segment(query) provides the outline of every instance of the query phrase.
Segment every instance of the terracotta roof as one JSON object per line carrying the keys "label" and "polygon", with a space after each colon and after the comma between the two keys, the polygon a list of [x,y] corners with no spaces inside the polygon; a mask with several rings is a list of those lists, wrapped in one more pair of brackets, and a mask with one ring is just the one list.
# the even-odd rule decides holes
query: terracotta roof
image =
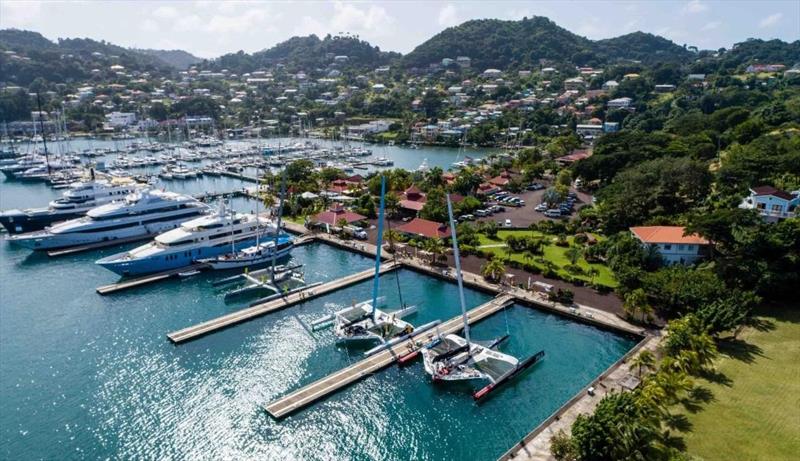
{"label": "terracotta roof", "polygon": [[398,227],[397,231],[408,234],[411,234],[428,238],[442,238],[451,236],[449,227],[444,225],[444,224],[419,218],[415,218],[410,222]]}
{"label": "terracotta roof", "polygon": [[421,201],[409,200],[400,200],[398,205],[402,208],[418,211],[422,210],[426,202]]}
{"label": "terracotta roof", "polygon": [[328,224],[335,227],[341,219],[345,219],[348,224],[366,219],[366,217],[357,213],[351,212],[346,210],[339,205],[334,205],[331,209],[318,214],[312,217],[312,222],[324,224]]}
{"label": "terracotta roof", "polygon": [[697,234],[684,235],[685,227],[681,226],[642,226],[638,227],[631,227],[630,230],[638,239],[645,243],[652,243],[693,244],[704,245],[710,243],[705,239]]}
{"label": "terracotta roof", "polygon": [[784,199],[785,200],[791,200],[795,197],[783,190],[776,188],[772,186],[758,186],[750,189],[758,196],[764,196],[769,195]]}

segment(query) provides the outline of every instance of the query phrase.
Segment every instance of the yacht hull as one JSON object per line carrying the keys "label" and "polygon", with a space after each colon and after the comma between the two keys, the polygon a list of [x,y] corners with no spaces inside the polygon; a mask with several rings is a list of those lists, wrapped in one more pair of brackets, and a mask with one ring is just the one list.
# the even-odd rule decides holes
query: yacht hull
{"label": "yacht hull", "polygon": [[9,234],[19,234],[38,231],[55,223],[77,218],[84,216],[87,210],[87,208],[79,211],[73,211],[61,213],[47,213],[30,215],[21,211],[16,210],[0,213],[0,224],[7,230]]}
{"label": "yacht hull", "polygon": [[[199,259],[213,258],[231,251],[230,241],[216,246],[198,247],[177,251],[165,252],[146,257],[134,259],[125,258],[126,252],[113,255],[96,261],[97,264],[122,276],[137,276],[177,269],[195,264]],[[236,247],[245,247],[254,245],[256,241],[255,235],[236,242]]]}

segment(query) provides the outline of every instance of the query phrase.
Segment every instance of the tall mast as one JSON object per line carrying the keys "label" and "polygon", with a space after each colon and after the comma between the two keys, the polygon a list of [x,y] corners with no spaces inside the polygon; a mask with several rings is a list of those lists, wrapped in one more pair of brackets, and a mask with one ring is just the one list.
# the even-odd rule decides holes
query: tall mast
{"label": "tall mast", "polygon": [[[465,337],[468,345],[471,343],[470,339],[469,326],[466,311],[466,305],[464,297],[463,283],[459,252],[456,234],[456,227],[449,193],[446,196],[448,212],[451,230],[451,237],[455,263],[456,267],[456,271],[462,314],[463,325]],[[468,354],[470,349],[468,348]]]}
{"label": "tall mast", "polygon": [[45,131],[42,118],[42,110],[40,96],[38,90],[36,94],[37,96],[38,114],[42,137],[43,141],[43,145],[45,154],[47,169],[48,176],[50,176],[51,171],[49,161],[49,156],[47,148]]}
{"label": "tall mast", "polygon": [[278,247],[278,241],[280,233],[284,201],[286,180],[286,168],[283,169],[281,179],[281,190],[280,194],[278,216],[276,224],[276,230],[274,236],[274,244],[271,264],[272,268],[271,273],[271,278],[274,286],[275,272],[275,265],[277,257]]}
{"label": "tall mast", "polygon": [[373,320],[375,319],[377,300],[379,289],[381,256],[383,233],[385,188],[385,176],[381,176],[381,190],[379,210],[378,223],[377,249],[376,254],[375,269],[372,300],[372,311],[371,313]]}

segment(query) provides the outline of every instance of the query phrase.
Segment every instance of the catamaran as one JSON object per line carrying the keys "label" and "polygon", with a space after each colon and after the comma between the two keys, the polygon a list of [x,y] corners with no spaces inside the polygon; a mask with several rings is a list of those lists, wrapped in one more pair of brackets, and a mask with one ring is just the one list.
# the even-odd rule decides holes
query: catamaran
{"label": "catamaran", "polygon": [[464,337],[454,334],[439,337],[421,350],[425,371],[436,381],[450,381],[480,379],[488,380],[489,384],[472,395],[478,401],[496,387],[537,362],[544,356],[544,350],[522,361],[510,355],[493,350],[509,336],[507,335],[484,345],[471,341],[463,289],[463,282],[456,233],[456,225],[453,215],[449,193],[447,199],[448,212],[452,234],[452,241],[462,314]]}
{"label": "catamaran", "polygon": [[68,190],[64,191],[62,198],[51,201],[48,207],[27,209],[21,210],[16,209],[0,212],[0,222],[10,234],[17,234],[41,230],[54,223],[65,221],[83,216],[91,209],[123,198],[142,187],[131,181],[117,181],[91,180],[93,181],[80,182],[71,184]]}
{"label": "catamaran", "polygon": [[127,196],[122,200],[99,206],[88,211],[85,216],[60,223],[40,231],[11,235],[7,239],[16,244],[34,250],[50,250],[122,239],[143,238],[177,227],[183,222],[208,213],[208,207],[192,197],[169,192],[144,189]]}
{"label": "catamaran", "polygon": [[312,324],[312,328],[323,326],[332,322],[337,342],[351,342],[378,341],[383,343],[398,336],[412,333],[414,329],[413,325],[401,319],[417,311],[417,306],[405,306],[394,312],[387,312],[377,307],[380,300],[378,296],[379,288],[382,240],[384,216],[385,194],[385,177],[381,177],[381,192],[378,222],[378,236],[372,299],[355,304],[316,321]]}

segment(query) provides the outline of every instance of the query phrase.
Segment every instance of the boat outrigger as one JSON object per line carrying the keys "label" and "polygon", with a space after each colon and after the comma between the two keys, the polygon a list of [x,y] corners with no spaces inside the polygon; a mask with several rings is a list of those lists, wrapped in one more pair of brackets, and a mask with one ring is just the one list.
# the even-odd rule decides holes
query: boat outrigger
{"label": "boat outrigger", "polygon": [[448,193],[447,198],[448,211],[452,235],[452,241],[462,314],[464,337],[454,334],[439,337],[421,350],[425,371],[436,381],[450,381],[480,379],[486,379],[491,383],[473,394],[474,399],[479,400],[486,396],[495,388],[512,378],[544,357],[544,350],[522,361],[510,355],[500,352],[494,349],[507,339],[508,334],[485,345],[471,340],[469,324],[467,318],[463,287],[463,283],[456,232],[456,226],[452,210],[452,205]]}
{"label": "boat outrigger", "polygon": [[379,288],[382,239],[384,216],[385,194],[385,177],[381,177],[381,193],[379,210],[377,247],[372,299],[358,303],[315,321],[312,325],[312,330],[333,324],[334,332],[337,342],[377,341],[384,343],[396,337],[414,332],[414,326],[401,318],[417,312],[417,306],[404,306],[395,312],[388,312],[378,308],[378,303],[382,300],[378,296]]}

